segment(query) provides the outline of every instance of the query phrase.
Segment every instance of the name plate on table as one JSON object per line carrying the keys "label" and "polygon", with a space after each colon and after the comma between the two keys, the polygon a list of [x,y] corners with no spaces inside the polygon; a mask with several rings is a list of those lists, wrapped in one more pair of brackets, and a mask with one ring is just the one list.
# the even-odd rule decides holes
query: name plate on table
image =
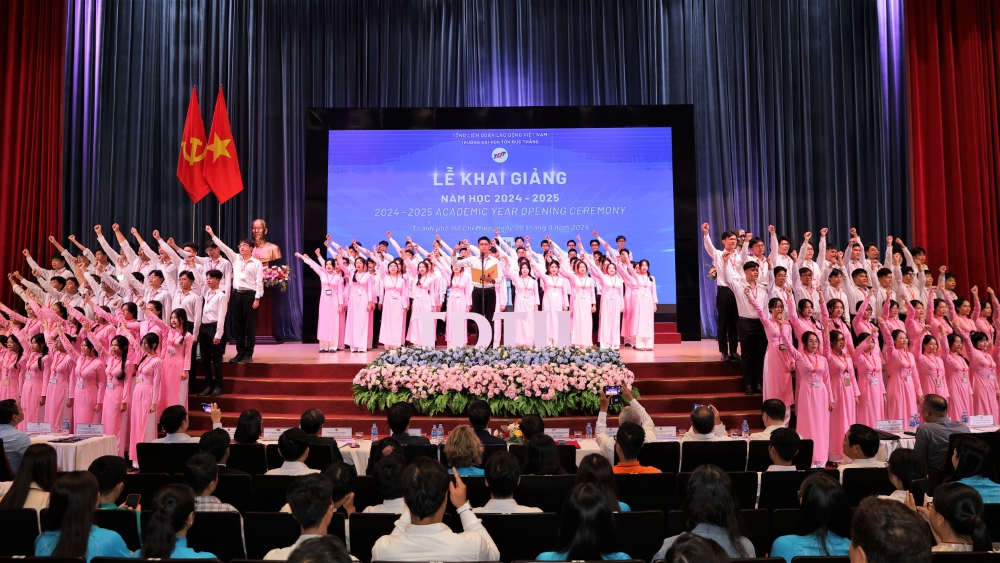
{"label": "name plate on table", "polygon": [[969,417],[969,422],[968,426],[971,428],[977,428],[994,426],[994,417],[991,413],[990,415],[974,415]]}
{"label": "name plate on table", "polygon": [[677,438],[677,426],[656,426],[655,428],[656,440],[668,440]]}
{"label": "name plate on table", "polygon": [[570,438],[570,428],[552,428],[550,429],[546,429],[544,433],[549,436],[555,440],[566,440]]}
{"label": "name plate on table", "polygon": [[407,431],[407,435],[415,437],[419,437],[423,436],[421,428],[408,428]]}
{"label": "name plate on table", "polygon": [[223,428],[229,435],[231,439],[235,439],[235,434],[236,428],[234,427],[223,427]]}
{"label": "name plate on table", "polygon": [[904,429],[902,419],[896,419],[892,420],[876,420],[876,430],[891,432],[902,432]]}
{"label": "name plate on table", "polygon": [[262,439],[266,441],[275,441],[279,439],[281,435],[288,428],[263,428],[263,435]]}
{"label": "name plate on table", "polygon": [[27,429],[27,433],[32,434],[46,434],[51,433],[52,429],[52,424],[48,422],[27,422],[26,425]]}
{"label": "name plate on table", "polygon": [[332,428],[322,428],[321,437],[339,439],[345,439],[349,440],[353,438],[352,433],[352,427],[336,427]]}
{"label": "name plate on table", "polygon": [[89,424],[77,423],[75,426],[75,434],[80,435],[87,436],[104,435],[104,424]]}

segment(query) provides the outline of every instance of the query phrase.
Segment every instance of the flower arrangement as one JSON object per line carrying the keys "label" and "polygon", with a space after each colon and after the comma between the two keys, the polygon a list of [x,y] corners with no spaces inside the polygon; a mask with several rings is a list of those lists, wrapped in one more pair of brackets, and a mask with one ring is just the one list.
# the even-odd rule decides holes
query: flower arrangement
{"label": "flower arrangement", "polygon": [[460,414],[472,400],[486,400],[496,416],[522,416],[528,414],[559,416],[569,411],[596,412],[599,407],[599,394],[606,385],[632,385],[634,376],[615,351],[593,348],[505,347],[487,349],[468,347],[442,350],[403,347],[386,350],[357,374],[353,380],[355,403],[373,411],[385,409],[398,402],[411,402],[424,415],[432,416],[447,411]]}
{"label": "flower arrangement", "polygon": [[287,291],[288,287],[288,282],[293,276],[288,265],[272,266],[263,268],[263,285],[266,287],[278,287],[283,292]]}
{"label": "flower arrangement", "polygon": [[498,430],[494,431],[494,435],[504,439],[509,443],[519,444],[523,443],[523,434],[520,428],[520,420],[508,420],[508,423],[500,426]]}
{"label": "flower arrangement", "polygon": [[714,264],[710,264],[709,267],[707,277],[712,280],[716,280],[718,275],[718,273]]}

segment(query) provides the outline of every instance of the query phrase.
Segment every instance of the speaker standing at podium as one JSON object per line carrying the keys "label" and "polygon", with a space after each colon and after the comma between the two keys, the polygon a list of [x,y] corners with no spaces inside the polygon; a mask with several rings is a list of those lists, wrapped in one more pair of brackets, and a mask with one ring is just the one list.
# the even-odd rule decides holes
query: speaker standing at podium
{"label": "speaker standing at podium", "polygon": [[[493,329],[493,316],[496,304],[496,291],[494,283],[500,274],[501,268],[499,260],[490,254],[491,244],[489,237],[482,236],[478,240],[478,254],[464,259],[457,257],[462,247],[468,247],[467,242],[455,248],[455,254],[451,264],[471,269],[472,283],[472,312],[482,315],[487,319]],[[470,248],[470,252],[476,253],[474,249]]]}

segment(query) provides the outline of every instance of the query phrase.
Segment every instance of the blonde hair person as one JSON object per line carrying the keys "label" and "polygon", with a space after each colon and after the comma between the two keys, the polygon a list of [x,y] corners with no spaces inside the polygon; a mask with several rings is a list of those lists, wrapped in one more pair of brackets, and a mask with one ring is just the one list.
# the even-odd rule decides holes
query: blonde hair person
{"label": "blonde hair person", "polygon": [[484,446],[469,425],[459,425],[449,435],[444,446],[444,453],[447,458],[449,466],[461,476],[484,476],[484,470],[477,466],[481,465]]}

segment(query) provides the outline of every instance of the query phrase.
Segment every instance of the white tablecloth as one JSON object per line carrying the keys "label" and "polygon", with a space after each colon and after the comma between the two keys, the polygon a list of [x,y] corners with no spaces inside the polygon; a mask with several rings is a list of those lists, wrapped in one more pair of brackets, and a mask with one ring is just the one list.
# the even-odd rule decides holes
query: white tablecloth
{"label": "white tablecloth", "polygon": [[57,462],[61,471],[68,471],[87,470],[91,463],[99,457],[106,455],[117,455],[117,437],[113,435],[92,436],[83,441],[72,443],[52,443],[50,441],[66,437],[58,435],[35,435],[30,437],[32,444],[43,443],[48,443],[57,451]]}
{"label": "white tablecloth", "polygon": [[[901,437],[899,440],[880,440],[880,448],[878,453],[876,459],[880,461],[887,461],[892,452],[896,449],[902,447],[902,448],[913,449],[915,446],[915,437],[899,432],[893,433]],[[990,427],[974,428],[970,429],[972,433],[979,433],[996,432],[1000,427],[995,426]]]}

